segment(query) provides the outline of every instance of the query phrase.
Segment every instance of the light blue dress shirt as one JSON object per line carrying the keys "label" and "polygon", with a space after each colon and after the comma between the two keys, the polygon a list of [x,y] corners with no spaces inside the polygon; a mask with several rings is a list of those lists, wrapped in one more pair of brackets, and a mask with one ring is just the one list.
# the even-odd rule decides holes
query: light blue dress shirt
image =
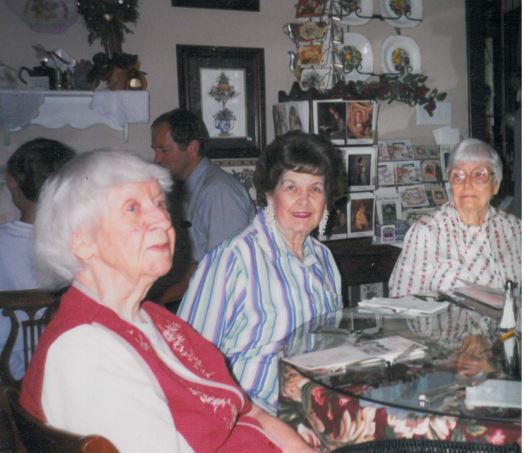
{"label": "light blue dress shirt", "polygon": [[208,159],[204,157],[185,183],[186,199],[184,206],[186,221],[190,222],[189,233],[191,248],[192,259],[197,262],[209,251],[223,241],[232,237],[243,230],[251,221],[255,214],[255,207],[246,189],[239,180],[232,175],[227,173]]}

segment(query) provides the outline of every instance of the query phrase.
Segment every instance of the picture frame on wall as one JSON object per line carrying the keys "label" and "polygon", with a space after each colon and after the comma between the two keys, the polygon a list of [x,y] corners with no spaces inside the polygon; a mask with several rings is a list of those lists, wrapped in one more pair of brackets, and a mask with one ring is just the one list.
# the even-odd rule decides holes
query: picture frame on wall
{"label": "picture frame on wall", "polygon": [[315,133],[329,140],[333,143],[339,145],[344,145],[346,142],[346,102],[339,100],[314,100],[313,104],[314,130]]}
{"label": "picture frame on wall", "polygon": [[324,241],[343,239],[347,238],[348,232],[348,222],[347,211],[348,197],[344,196],[336,200],[333,207],[330,211],[326,230],[323,235],[319,235],[319,240]]}
{"label": "picture frame on wall", "polygon": [[345,166],[347,177],[347,183],[348,191],[353,192],[375,190],[377,174],[377,162],[376,158],[377,154],[376,147],[370,146],[366,147],[351,147],[341,148],[342,155]]}
{"label": "picture frame on wall", "polygon": [[348,238],[374,236],[375,210],[375,198],[373,192],[350,193],[350,198],[347,207],[348,231]]}
{"label": "picture frame on wall", "polygon": [[222,159],[256,157],[264,147],[266,138],[265,113],[264,49],[185,45],[177,45],[176,49],[180,107],[190,110],[202,118],[208,130],[210,137],[208,148],[209,157]]}
{"label": "picture frame on wall", "polygon": [[260,0],[170,0],[173,7],[186,7],[199,8],[218,9],[236,10],[251,11],[260,11]]}
{"label": "picture frame on wall", "polygon": [[375,141],[378,113],[378,103],[374,101],[367,101],[350,101],[346,103],[347,137],[347,145],[358,144],[373,144]]}
{"label": "picture frame on wall", "polygon": [[286,102],[274,104],[272,108],[275,136],[280,136],[291,130],[301,130],[305,132],[309,132],[309,105],[308,101],[295,101],[291,102]]}
{"label": "picture frame on wall", "polygon": [[400,199],[377,199],[376,202],[377,217],[378,223],[383,225],[392,224],[399,220],[402,220],[402,211]]}
{"label": "picture frame on wall", "polygon": [[246,158],[244,159],[211,159],[215,164],[219,166],[225,171],[233,175],[243,184],[254,203],[256,204],[256,190],[254,184],[254,174],[257,158]]}

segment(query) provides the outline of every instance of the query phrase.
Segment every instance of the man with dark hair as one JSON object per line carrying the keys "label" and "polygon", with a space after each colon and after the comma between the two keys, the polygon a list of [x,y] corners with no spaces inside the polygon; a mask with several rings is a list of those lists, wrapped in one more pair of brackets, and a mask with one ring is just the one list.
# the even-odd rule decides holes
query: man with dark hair
{"label": "man with dark hair", "polygon": [[206,157],[206,147],[209,137],[206,127],[202,120],[192,113],[181,109],[175,109],[158,117],[152,124],[152,147],[155,153],[155,162],[168,169],[176,181],[182,182],[185,196],[183,206],[184,223],[188,228],[192,261],[197,262],[209,251],[222,242],[240,232],[250,223],[255,213],[254,204],[244,186],[233,176],[225,172]]}
{"label": "man with dark hair", "polygon": [[11,194],[13,202],[21,212],[20,220],[0,225],[0,290],[14,290],[29,289],[39,287],[33,263],[33,228],[36,212],[36,204],[39,192],[46,179],[74,156],[75,152],[67,146],[57,141],[43,138],[37,138],[22,145],[12,154],[7,163],[6,185]]}

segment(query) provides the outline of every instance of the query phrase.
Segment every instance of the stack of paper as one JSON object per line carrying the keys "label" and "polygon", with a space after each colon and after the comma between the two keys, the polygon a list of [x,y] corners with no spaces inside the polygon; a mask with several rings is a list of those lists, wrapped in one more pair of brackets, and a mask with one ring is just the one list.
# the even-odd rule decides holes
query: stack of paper
{"label": "stack of paper", "polygon": [[399,313],[410,315],[427,315],[437,313],[446,309],[450,303],[446,302],[441,302],[433,300],[424,300],[411,295],[398,298],[374,298],[361,301],[358,305],[359,307],[375,311]]}
{"label": "stack of paper", "polygon": [[283,360],[302,369],[309,370],[328,370],[332,371],[343,370],[348,366],[360,364],[370,364],[380,361],[386,361],[392,363],[419,358],[425,356],[425,346],[400,336],[392,336],[374,340],[367,341],[356,344],[346,344],[332,348],[298,355],[284,358]]}
{"label": "stack of paper", "polygon": [[467,282],[464,282],[465,286],[454,290],[455,293],[459,295],[482,303],[496,309],[502,309],[504,305],[504,294],[502,290],[493,289],[488,287]]}

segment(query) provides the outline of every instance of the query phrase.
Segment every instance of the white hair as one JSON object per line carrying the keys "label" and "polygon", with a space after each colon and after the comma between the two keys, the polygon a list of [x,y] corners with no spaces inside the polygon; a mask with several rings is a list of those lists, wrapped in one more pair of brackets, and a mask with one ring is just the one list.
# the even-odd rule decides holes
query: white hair
{"label": "white hair", "polygon": [[59,288],[68,285],[82,266],[70,249],[72,234],[82,226],[90,228],[96,223],[100,210],[110,190],[121,184],[147,181],[155,178],[165,193],[171,190],[172,180],[168,170],[128,152],[113,150],[101,149],[80,154],[65,165],[45,182],[38,201],[35,225],[35,262],[44,287],[49,288]]}
{"label": "white hair", "polygon": [[487,161],[491,166],[495,174],[495,180],[500,183],[502,180],[502,173],[503,167],[502,162],[497,152],[488,144],[480,140],[472,138],[468,138],[461,141],[452,151],[449,157],[447,165],[447,173],[449,174],[454,167],[460,162],[473,163]]}

